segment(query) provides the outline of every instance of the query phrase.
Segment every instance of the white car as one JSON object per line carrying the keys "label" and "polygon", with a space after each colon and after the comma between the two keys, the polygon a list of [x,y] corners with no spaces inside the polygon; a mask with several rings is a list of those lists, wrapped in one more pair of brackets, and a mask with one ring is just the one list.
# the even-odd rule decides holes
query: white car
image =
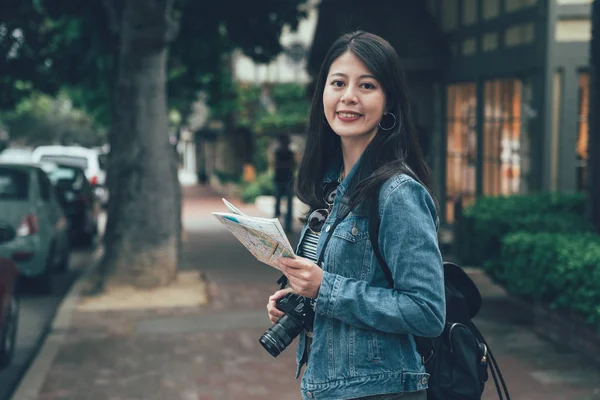
{"label": "white car", "polygon": [[32,161],[37,163],[44,162],[52,162],[63,165],[70,165],[84,169],[86,177],[90,183],[95,188],[95,192],[102,204],[106,204],[108,200],[108,193],[106,189],[106,172],[104,168],[104,163],[101,162],[102,155],[96,150],[78,146],[71,146],[52,145],[48,146],[40,146],[34,149],[32,153]]}
{"label": "white car", "polygon": [[28,148],[8,148],[1,152],[0,153],[0,162],[13,162],[28,163],[32,161],[32,149]]}
{"label": "white car", "polygon": [[17,265],[20,275],[31,280],[36,291],[40,293],[52,293],[52,276],[54,272],[59,272],[68,269],[70,248],[68,234],[68,223],[63,211],[56,197],[55,190],[46,174],[39,166],[31,164],[0,163],[0,220],[9,224],[16,230],[16,238],[4,245],[4,251]]}

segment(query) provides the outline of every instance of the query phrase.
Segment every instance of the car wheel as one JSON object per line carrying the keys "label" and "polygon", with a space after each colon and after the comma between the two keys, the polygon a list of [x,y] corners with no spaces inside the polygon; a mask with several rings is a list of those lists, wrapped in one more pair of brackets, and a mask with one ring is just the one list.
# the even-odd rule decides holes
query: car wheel
{"label": "car wheel", "polygon": [[5,321],[4,328],[0,336],[0,369],[8,366],[13,357],[16,346],[16,340],[20,306],[18,297],[15,290],[13,295]]}

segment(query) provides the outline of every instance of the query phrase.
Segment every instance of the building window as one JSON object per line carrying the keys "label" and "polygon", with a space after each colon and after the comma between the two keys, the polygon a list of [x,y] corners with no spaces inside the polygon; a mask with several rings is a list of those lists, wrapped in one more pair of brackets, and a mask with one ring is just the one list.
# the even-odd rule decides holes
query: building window
{"label": "building window", "polygon": [[576,146],[577,168],[577,190],[581,191],[586,190],[588,183],[587,177],[588,149],[588,129],[589,93],[589,73],[581,73],[579,77],[579,99],[578,122],[578,137]]}
{"label": "building window", "polygon": [[462,21],[463,25],[469,25],[473,24],[477,22],[477,11],[478,0],[463,0],[462,7]]}
{"label": "building window", "polygon": [[489,81],[484,86],[485,94],[485,111],[483,147],[484,147],[483,162],[483,194],[490,196],[515,194],[520,192],[520,169],[521,159],[520,155],[522,122],[522,84],[520,80],[509,79]]}
{"label": "building window", "polygon": [[535,37],[535,31],[533,23],[522,24],[513,26],[506,29],[504,38],[506,47],[511,47],[534,43],[533,42]]}
{"label": "building window", "polygon": [[471,37],[466,39],[462,42],[462,47],[461,52],[463,56],[469,56],[475,54],[477,50],[477,43],[475,37]]}
{"label": "building window", "polygon": [[483,18],[487,20],[492,19],[498,16],[500,8],[499,7],[499,0],[483,0]]}
{"label": "building window", "polygon": [[521,89],[520,93],[521,101],[521,123],[520,136],[519,155],[520,161],[519,168],[520,176],[519,185],[520,193],[529,193],[531,182],[531,156],[532,140],[531,136],[532,123],[537,114],[533,107],[533,88],[532,79],[528,78],[521,81]]}
{"label": "building window", "polygon": [[537,0],[505,0],[505,8],[506,12],[513,12],[522,9],[534,6],[537,4]]}
{"label": "building window", "polygon": [[555,39],[558,42],[587,42],[591,40],[591,21],[588,19],[568,19],[566,20],[560,20],[556,22]]}
{"label": "building window", "polygon": [[458,3],[457,5],[458,0],[446,0],[442,2],[442,27],[443,31],[449,31],[453,30],[457,27],[458,13]]}
{"label": "building window", "polygon": [[558,176],[559,154],[559,137],[561,121],[562,98],[563,84],[563,71],[559,69],[553,74],[552,89],[552,109],[551,116],[552,120],[550,134],[550,150],[550,191],[557,191],[558,187]]}
{"label": "building window", "polygon": [[447,222],[453,222],[455,205],[460,203],[464,206],[474,201],[476,191],[475,180],[477,139],[476,132],[476,91],[474,83],[464,83],[449,86],[447,90],[447,136],[446,179],[446,216]]}
{"label": "building window", "polygon": [[498,33],[496,32],[491,32],[483,35],[482,40],[482,48],[484,52],[495,51],[498,47]]}
{"label": "building window", "polygon": [[562,5],[583,4],[588,4],[592,2],[592,0],[557,0],[557,4]]}

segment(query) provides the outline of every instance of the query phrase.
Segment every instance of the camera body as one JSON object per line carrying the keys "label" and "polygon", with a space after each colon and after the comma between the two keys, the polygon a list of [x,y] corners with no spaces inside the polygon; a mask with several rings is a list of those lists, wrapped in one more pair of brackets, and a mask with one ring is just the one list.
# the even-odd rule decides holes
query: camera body
{"label": "camera body", "polygon": [[312,331],[314,320],[314,300],[297,294],[290,293],[276,301],[277,308],[286,314],[298,320],[307,331]]}
{"label": "camera body", "polygon": [[312,332],[314,320],[314,300],[293,293],[289,293],[275,302],[278,309],[286,314],[274,324],[260,337],[259,342],[273,357],[277,357],[300,333],[304,329]]}

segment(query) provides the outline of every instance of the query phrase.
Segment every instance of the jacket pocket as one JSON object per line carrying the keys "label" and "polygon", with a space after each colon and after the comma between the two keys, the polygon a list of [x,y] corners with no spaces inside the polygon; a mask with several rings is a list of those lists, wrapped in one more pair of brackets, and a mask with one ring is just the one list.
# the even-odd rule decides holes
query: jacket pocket
{"label": "jacket pocket", "polygon": [[381,340],[376,331],[352,327],[351,331],[354,338],[351,342],[353,346],[349,348],[350,354],[349,360],[350,362],[350,376],[362,376],[371,374],[375,371],[379,370],[382,361],[383,351]]}
{"label": "jacket pocket", "polygon": [[331,242],[331,251],[329,254],[330,265],[332,265],[330,271],[339,275],[360,280],[368,281],[371,261],[369,254],[370,247],[369,242],[368,226],[366,218],[352,217],[348,217],[335,228]]}

